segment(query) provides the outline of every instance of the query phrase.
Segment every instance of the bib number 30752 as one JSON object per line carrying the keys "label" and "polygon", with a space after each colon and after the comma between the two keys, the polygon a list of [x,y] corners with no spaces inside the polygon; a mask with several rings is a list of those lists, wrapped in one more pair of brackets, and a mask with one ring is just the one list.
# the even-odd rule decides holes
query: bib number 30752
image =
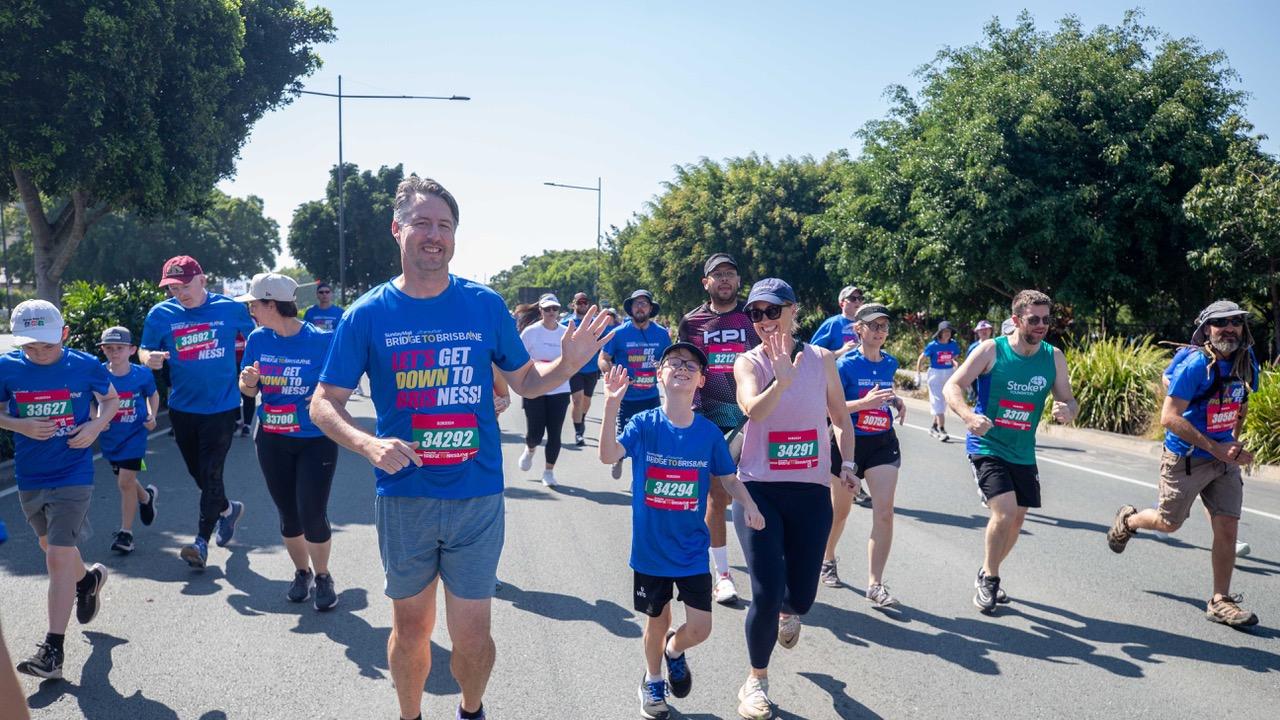
{"label": "bib number 30752", "polygon": [[480,444],[476,415],[469,413],[427,415],[415,414],[412,418],[412,431],[415,450],[425,465],[457,465],[472,459],[478,454]]}

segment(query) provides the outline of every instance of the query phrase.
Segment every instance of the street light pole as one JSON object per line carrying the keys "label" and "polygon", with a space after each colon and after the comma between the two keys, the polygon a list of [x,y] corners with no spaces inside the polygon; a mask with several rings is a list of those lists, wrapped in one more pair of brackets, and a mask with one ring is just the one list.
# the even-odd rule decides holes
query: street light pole
{"label": "street light pole", "polygon": [[469,101],[471,97],[458,95],[444,96],[383,95],[355,94],[344,94],[342,90],[342,76],[338,75],[338,90],[337,94],[317,91],[300,90],[300,94],[336,98],[338,102],[338,161],[337,172],[339,277],[338,282],[340,300],[345,301],[346,284],[345,279],[346,274],[345,221],[343,138],[343,99],[377,99]]}
{"label": "street light pole", "polygon": [[599,176],[595,187],[549,182],[542,183],[547,186],[589,191],[597,193],[597,226],[596,245],[597,253],[595,291],[596,301],[600,302],[602,252],[602,234],[601,230],[602,216],[602,180]]}

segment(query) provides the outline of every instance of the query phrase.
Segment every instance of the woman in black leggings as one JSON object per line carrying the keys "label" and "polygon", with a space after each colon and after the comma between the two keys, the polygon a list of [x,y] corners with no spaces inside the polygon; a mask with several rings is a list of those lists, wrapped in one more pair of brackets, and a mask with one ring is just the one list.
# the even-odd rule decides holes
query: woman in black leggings
{"label": "woman in black leggings", "polygon": [[[554,474],[554,467],[561,448],[561,434],[571,397],[570,383],[566,382],[547,394],[536,398],[525,398],[522,402],[527,424],[526,447],[519,459],[519,468],[524,472],[531,468],[535,450],[541,443],[545,432],[547,438],[545,466],[542,481],[545,486],[554,488],[558,483]],[[520,324],[520,338],[534,361],[553,361],[560,357],[561,341],[568,328],[559,322],[560,303],[555,295],[549,293],[542,296],[537,304],[538,322],[522,321],[533,313],[525,313]]]}
{"label": "woman in black leggings", "polygon": [[314,582],[314,607],[321,611],[332,609],[338,600],[328,566],[331,546],[331,530],[327,515],[327,505],[337,459],[337,445],[322,434],[309,418],[309,404],[333,335],[297,319],[296,282],[283,275],[268,273],[255,276],[247,294],[236,299],[250,302],[250,310],[260,326],[247,339],[239,386],[245,396],[261,395],[255,439],[258,459],[269,491],[279,513],[284,544],[295,567],[295,576],[286,597],[292,602],[306,602]]}

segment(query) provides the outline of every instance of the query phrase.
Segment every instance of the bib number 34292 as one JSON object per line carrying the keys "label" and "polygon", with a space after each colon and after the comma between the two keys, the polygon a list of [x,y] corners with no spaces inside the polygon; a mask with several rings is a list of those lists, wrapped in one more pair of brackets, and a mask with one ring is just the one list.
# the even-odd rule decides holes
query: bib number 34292
{"label": "bib number 34292", "polygon": [[478,454],[480,444],[476,415],[469,413],[418,415],[412,416],[412,431],[415,450],[425,465],[456,465],[472,459]]}

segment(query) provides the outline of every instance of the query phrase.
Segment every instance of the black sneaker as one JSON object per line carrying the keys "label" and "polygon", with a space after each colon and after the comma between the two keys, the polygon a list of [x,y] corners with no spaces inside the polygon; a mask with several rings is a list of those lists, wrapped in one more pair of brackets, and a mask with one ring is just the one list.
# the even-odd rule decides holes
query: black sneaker
{"label": "black sneaker", "polygon": [[100,563],[96,563],[76,585],[76,619],[81,624],[88,624],[95,618],[99,611],[101,604],[101,590],[107,580],[108,574],[107,568]]}
{"label": "black sneaker", "polygon": [[240,435],[243,437],[249,437],[251,433],[251,429],[249,424],[243,424],[240,430]]}
{"label": "black sneaker", "polygon": [[[1010,604],[1011,601],[1004,588],[1001,587],[996,590],[996,602],[999,604]],[[984,570],[980,567],[974,586],[976,590],[980,585],[985,574]]]}
{"label": "black sneaker", "polygon": [[668,720],[670,716],[670,711],[665,699],[666,689],[666,682],[661,680],[652,682],[643,679],[638,691],[640,702],[640,715],[647,720]]}
{"label": "black sneaker", "polygon": [[295,571],[295,576],[287,593],[287,597],[290,602],[301,603],[306,601],[309,595],[314,577],[311,569],[301,569]]}
{"label": "black sneaker", "polygon": [[690,670],[684,653],[675,658],[671,658],[666,652],[666,645],[677,632],[669,629],[665,637],[663,654],[667,670],[667,679],[672,695],[678,698],[686,697],[690,693],[692,686],[692,674]]}
{"label": "black sneaker", "polygon": [[988,614],[994,610],[997,604],[996,596],[999,590],[999,577],[983,575],[979,576],[973,602],[976,607],[982,612]]}
{"label": "black sneaker", "polygon": [[36,653],[29,658],[18,663],[16,667],[17,671],[32,676],[48,679],[59,679],[63,677],[62,670],[64,655],[62,650],[56,649],[48,643],[39,643]]}
{"label": "black sneaker", "polygon": [[334,587],[334,582],[330,574],[320,574],[315,576],[315,582],[314,605],[315,609],[322,612],[330,610],[337,605],[338,599]]}
{"label": "black sneaker", "polygon": [[146,526],[150,526],[154,521],[156,514],[156,499],[158,495],[158,489],[153,485],[147,485],[145,489],[148,494],[148,501],[145,503],[139,503],[139,517],[142,523]]}
{"label": "black sneaker", "polygon": [[121,529],[114,533],[114,540],[111,546],[111,550],[121,554],[127,554],[133,551],[135,547],[132,533],[126,530]]}
{"label": "black sneaker", "polygon": [[575,445],[580,447],[585,445],[585,437],[581,434],[575,434]]}

